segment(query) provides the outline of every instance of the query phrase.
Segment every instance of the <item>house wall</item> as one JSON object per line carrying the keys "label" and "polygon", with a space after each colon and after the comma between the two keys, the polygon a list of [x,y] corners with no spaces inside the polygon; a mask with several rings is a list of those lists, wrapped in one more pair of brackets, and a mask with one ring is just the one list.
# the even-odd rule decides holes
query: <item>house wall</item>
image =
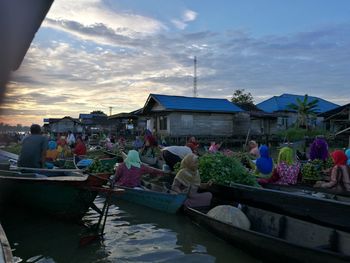
{"label": "house wall", "polygon": [[51,132],[60,133],[65,133],[69,131],[71,131],[74,133],[81,133],[83,130],[83,126],[71,120],[67,119],[64,119],[57,122],[53,123],[50,124],[50,128]]}
{"label": "house wall", "polygon": [[233,132],[233,114],[200,113],[190,113],[175,112],[167,114],[167,130],[160,130],[160,124],[159,117],[160,116],[156,117],[157,129],[156,129],[158,134],[170,136],[184,136],[188,135],[201,136],[232,136]]}

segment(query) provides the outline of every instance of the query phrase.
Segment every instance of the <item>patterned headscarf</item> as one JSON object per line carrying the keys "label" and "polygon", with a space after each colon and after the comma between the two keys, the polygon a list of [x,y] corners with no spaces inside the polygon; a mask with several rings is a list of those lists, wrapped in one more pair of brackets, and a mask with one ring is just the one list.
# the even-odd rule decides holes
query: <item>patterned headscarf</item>
{"label": "patterned headscarf", "polygon": [[325,139],[321,138],[316,138],[311,145],[310,150],[310,158],[311,160],[318,159],[325,161],[329,157],[328,146],[328,145]]}

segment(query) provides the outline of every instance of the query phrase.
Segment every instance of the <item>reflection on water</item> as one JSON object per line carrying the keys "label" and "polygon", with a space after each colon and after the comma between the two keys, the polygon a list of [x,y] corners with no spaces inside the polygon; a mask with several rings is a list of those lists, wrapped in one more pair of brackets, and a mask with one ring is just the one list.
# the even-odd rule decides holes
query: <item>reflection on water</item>
{"label": "reflection on water", "polygon": [[[79,225],[60,221],[54,219],[36,215],[32,215],[28,212],[22,211],[9,212],[2,216],[2,223],[5,229],[17,260],[23,262],[54,262],[58,263],[74,262],[78,263],[87,262],[210,262],[256,262],[258,261],[204,230],[194,225],[184,215],[170,215],[122,201],[117,202],[111,205],[105,231],[105,237],[103,241],[93,243],[85,247],[79,247],[79,239],[85,232],[85,228]],[[91,210],[84,218],[86,224],[97,223],[98,215]],[[102,207],[104,199],[98,197],[95,202],[97,206]]]}

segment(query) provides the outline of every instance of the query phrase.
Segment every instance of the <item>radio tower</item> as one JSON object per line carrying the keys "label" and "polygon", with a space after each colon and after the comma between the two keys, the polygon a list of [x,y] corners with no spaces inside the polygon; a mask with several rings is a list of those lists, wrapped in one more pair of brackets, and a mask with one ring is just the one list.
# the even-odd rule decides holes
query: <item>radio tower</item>
{"label": "radio tower", "polygon": [[196,97],[197,97],[197,59],[195,55],[194,57],[194,73],[193,88],[193,96]]}
{"label": "radio tower", "polygon": [[111,116],[112,115],[112,111],[113,107],[110,106],[109,109],[109,115]]}

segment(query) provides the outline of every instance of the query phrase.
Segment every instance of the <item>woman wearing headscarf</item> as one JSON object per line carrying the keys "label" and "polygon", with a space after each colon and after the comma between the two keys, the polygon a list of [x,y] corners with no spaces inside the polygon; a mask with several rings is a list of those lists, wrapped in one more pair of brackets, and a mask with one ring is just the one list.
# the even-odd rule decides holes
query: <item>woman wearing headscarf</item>
{"label": "woman wearing headscarf", "polygon": [[187,193],[187,198],[184,205],[190,207],[209,206],[212,198],[212,194],[208,192],[198,193],[198,188],[207,188],[208,184],[210,185],[211,183],[206,184],[201,182],[201,180],[198,169],[198,156],[191,153],[186,155],[184,159],[181,162],[180,169],[175,178],[172,186],[172,190],[178,193]]}
{"label": "woman wearing headscarf", "polygon": [[152,136],[146,136],[145,138],[145,142],[143,146],[140,150],[140,157],[141,161],[149,165],[154,166],[157,164],[157,144],[156,139]]}
{"label": "woman wearing headscarf", "polygon": [[255,158],[259,158],[259,150],[258,145],[255,140],[254,142],[253,140],[251,141],[249,141],[248,146],[248,151],[252,158],[257,159]]}
{"label": "woman wearing headscarf", "polygon": [[262,176],[262,177],[266,177],[271,175],[273,168],[273,161],[271,157],[269,155],[269,148],[265,145],[263,145],[259,147],[260,156],[256,161],[256,172]]}
{"label": "woman wearing headscarf", "polygon": [[51,140],[48,143],[48,150],[46,152],[46,160],[49,161],[54,161],[57,159],[59,152],[58,154],[57,147],[57,143],[55,141]]}
{"label": "woman wearing headscarf", "polygon": [[283,147],[280,151],[278,156],[278,160],[276,168],[277,174],[278,172],[278,180],[274,183],[279,184],[284,184],[282,185],[291,184],[296,184],[298,179],[298,177],[300,170],[300,165],[299,163],[294,161],[293,151],[291,148],[287,147]]}
{"label": "woman wearing headscarf", "polygon": [[347,158],[347,166],[350,167],[350,149],[347,149],[345,152],[345,154]]}
{"label": "woman wearing headscarf", "polygon": [[316,138],[313,142],[310,147],[310,159],[313,160],[318,159],[324,161],[326,161],[329,156],[328,145],[325,139],[321,138]]}
{"label": "woman wearing headscarf", "polygon": [[118,186],[133,187],[139,187],[141,184],[142,175],[147,174],[159,175],[163,175],[165,173],[162,171],[142,164],[138,152],[134,150],[129,150],[127,157],[122,164],[119,165],[116,171],[116,175],[115,179]]}
{"label": "woman wearing headscarf", "polygon": [[315,187],[328,188],[336,188],[340,190],[343,190],[350,191],[350,180],[349,173],[347,165],[348,158],[342,150],[337,150],[331,153],[331,155],[334,165],[331,171],[330,181],[328,182],[320,181],[316,182]]}

